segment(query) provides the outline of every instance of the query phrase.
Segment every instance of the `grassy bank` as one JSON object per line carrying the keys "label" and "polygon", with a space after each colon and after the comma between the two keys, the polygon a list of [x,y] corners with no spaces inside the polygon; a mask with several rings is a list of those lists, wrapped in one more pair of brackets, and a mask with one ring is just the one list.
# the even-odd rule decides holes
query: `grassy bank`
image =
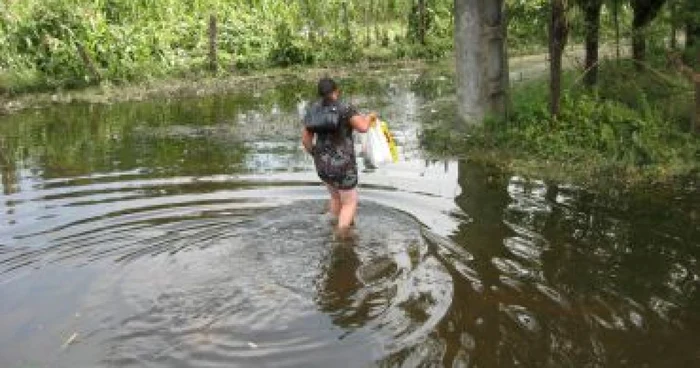
{"label": "grassy bank", "polygon": [[536,80],[516,84],[513,89],[511,114],[507,121],[489,120],[482,126],[470,128],[465,134],[455,134],[455,129],[445,129],[446,124],[426,130],[424,141],[429,150],[438,156],[459,156],[492,163],[519,173],[580,183],[637,182],[669,181],[679,177],[700,177],[700,136],[690,133],[690,121],[693,111],[693,88],[683,76],[649,70],[639,73],[631,62],[609,62],[601,65],[601,74],[605,76],[595,90],[587,90],[580,82],[580,74],[568,71],[565,76],[566,93],[563,100],[561,117],[552,119],[548,111],[548,88],[546,80]]}
{"label": "grassy bank", "polygon": [[[155,0],[143,1],[121,0],[26,0],[0,3],[0,93],[13,94],[71,88],[80,88],[105,82],[116,84],[140,82],[144,80],[239,75],[258,70],[296,65],[321,67],[340,64],[422,58],[432,59],[444,56],[452,47],[450,24],[449,1],[436,2],[430,10],[431,18],[425,45],[420,45],[411,29],[410,1],[396,0],[391,8],[385,2],[372,2],[372,13],[365,10],[366,5],[355,1],[343,2],[252,0]],[[210,16],[216,17],[216,72],[212,75],[210,53]]]}

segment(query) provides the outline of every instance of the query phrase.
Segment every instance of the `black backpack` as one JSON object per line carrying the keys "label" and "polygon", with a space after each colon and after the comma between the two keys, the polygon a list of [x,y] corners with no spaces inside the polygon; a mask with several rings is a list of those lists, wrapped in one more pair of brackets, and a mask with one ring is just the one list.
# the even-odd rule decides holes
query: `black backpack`
{"label": "black backpack", "polygon": [[325,133],[334,132],[339,129],[343,115],[346,110],[346,106],[340,102],[334,102],[329,104],[325,104],[320,101],[313,103],[307,111],[304,120],[304,126],[310,131],[316,133]]}

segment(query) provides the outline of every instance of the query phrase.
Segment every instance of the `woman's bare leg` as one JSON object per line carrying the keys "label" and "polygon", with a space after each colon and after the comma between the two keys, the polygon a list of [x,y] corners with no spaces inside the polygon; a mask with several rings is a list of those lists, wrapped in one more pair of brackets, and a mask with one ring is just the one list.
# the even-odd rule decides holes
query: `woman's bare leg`
{"label": "woman's bare leg", "polygon": [[333,217],[338,218],[341,210],[341,199],[340,192],[336,189],[329,185],[327,185],[328,190],[330,195],[329,204],[329,211]]}
{"label": "woman's bare leg", "polygon": [[338,230],[343,231],[347,230],[353,223],[355,218],[356,213],[358,204],[358,194],[356,189],[349,190],[339,190],[340,204],[341,204],[340,209],[338,221]]}

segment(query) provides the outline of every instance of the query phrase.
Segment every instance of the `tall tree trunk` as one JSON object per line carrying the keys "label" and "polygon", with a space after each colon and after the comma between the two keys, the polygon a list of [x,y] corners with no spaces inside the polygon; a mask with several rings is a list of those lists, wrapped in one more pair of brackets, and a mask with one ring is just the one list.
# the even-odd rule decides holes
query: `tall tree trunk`
{"label": "tall tree trunk", "polygon": [[[686,39],[685,42],[685,48],[688,50],[700,46],[700,3],[696,0],[686,0],[681,8],[682,17],[679,17],[684,23]],[[696,55],[690,55],[691,59]],[[692,60],[688,60],[688,62],[692,62]]]}
{"label": "tall tree trunk", "polygon": [[218,36],[217,23],[217,18],[215,14],[211,14],[210,16],[208,32],[209,40],[209,67],[211,71],[215,72],[218,68],[218,59],[217,52],[218,48],[217,41]]}
{"label": "tall tree trunk", "polygon": [[[693,117],[691,121],[691,132],[698,134],[700,134],[700,72],[696,72],[690,67],[691,81],[694,85],[695,89],[695,109]],[[696,65],[700,65],[700,48],[695,51],[695,61]]]}
{"label": "tall tree trunk", "polygon": [[560,110],[561,81],[562,65],[562,56],[566,41],[567,33],[567,26],[566,22],[564,0],[552,0],[551,7],[549,34],[550,79],[550,104],[549,102],[550,114],[554,117],[558,117]]}
{"label": "tall tree trunk", "polygon": [[350,28],[350,24],[348,10],[348,5],[346,0],[344,0],[341,4],[343,24],[344,30],[345,41],[349,44],[353,42],[352,38],[352,34]]}
{"label": "tall tree trunk", "polygon": [[[681,69],[688,77],[691,82],[694,86],[695,92],[695,106],[694,113],[690,120],[690,132],[693,133],[700,134],[700,72],[694,71],[692,67],[681,64]],[[696,55],[695,56],[695,63],[700,66],[700,49],[694,50]]]}
{"label": "tall tree trunk", "polygon": [[[695,111],[694,116],[692,120],[692,125],[691,130],[693,133],[700,134],[700,73],[696,73],[694,76],[695,98]],[[700,51],[699,55],[697,63],[700,63]]]}
{"label": "tall tree trunk", "polygon": [[381,5],[380,5],[375,8],[375,2],[374,0],[372,1],[373,7],[372,5],[373,13],[373,25],[375,44],[381,44],[380,39],[381,41],[381,34],[379,26],[380,23],[383,19]]}
{"label": "tall tree trunk", "polygon": [[599,41],[600,19],[602,0],[588,0],[584,7],[585,29],[585,46],[586,50],[585,59],[585,72],[584,81],[587,86],[591,87],[595,85],[597,81],[599,54]]}
{"label": "tall tree trunk", "polygon": [[632,48],[633,60],[637,61],[636,65],[637,69],[642,69],[642,66],[645,59],[646,49],[646,38],[644,32],[644,27],[640,25],[636,22],[633,22],[632,39]]}
{"label": "tall tree trunk", "polygon": [[426,9],[425,0],[418,0],[418,35],[419,41],[422,46],[426,44],[425,40],[426,32]]}
{"label": "tall tree trunk", "polygon": [[[690,20],[686,22],[685,29],[686,36],[685,49],[691,49],[699,45],[700,45],[700,23]],[[698,10],[700,13],[700,9]]]}
{"label": "tall tree trunk", "polygon": [[619,18],[620,0],[614,0],[613,7],[613,13],[615,33],[616,56],[616,59],[619,60],[621,56],[620,45],[620,25]]}
{"label": "tall tree trunk", "polygon": [[670,47],[672,50],[676,50],[678,45],[677,39],[678,25],[678,18],[679,14],[678,9],[678,2],[675,0],[671,0],[669,5],[670,19]]}
{"label": "tall tree trunk", "polygon": [[480,123],[487,114],[498,117],[505,117],[507,112],[508,98],[508,72],[506,42],[506,23],[504,17],[504,0],[455,0],[454,5],[455,27],[455,51],[456,57],[458,113],[461,121],[468,123]]}
{"label": "tall tree trunk", "polygon": [[633,59],[637,62],[636,65],[638,69],[642,69],[643,63],[645,59],[646,49],[646,40],[645,29],[648,24],[657,16],[660,9],[667,0],[631,0],[631,4],[633,9],[632,38],[632,45]]}
{"label": "tall tree trunk", "polygon": [[370,27],[369,16],[371,9],[372,1],[370,1],[369,4],[365,4],[364,24],[365,28],[365,46],[370,46],[371,43],[370,38]]}

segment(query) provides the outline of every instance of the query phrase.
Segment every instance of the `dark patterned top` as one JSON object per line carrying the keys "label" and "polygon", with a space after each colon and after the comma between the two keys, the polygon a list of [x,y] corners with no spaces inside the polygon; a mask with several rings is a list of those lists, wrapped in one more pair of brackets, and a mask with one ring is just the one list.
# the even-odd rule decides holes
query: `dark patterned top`
{"label": "dark patterned top", "polygon": [[[341,104],[341,108],[340,125],[337,132],[327,133],[316,133],[316,141],[311,153],[313,157],[317,173],[321,180],[327,184],[339,190],[349,190],[355,188],[358,183],[358,173],[355,154],[353,136],[353,129],[350,123],[350,119],[359,113],[352,105]],[[305,119],[309,119],[309,109],[307,109]]]}

